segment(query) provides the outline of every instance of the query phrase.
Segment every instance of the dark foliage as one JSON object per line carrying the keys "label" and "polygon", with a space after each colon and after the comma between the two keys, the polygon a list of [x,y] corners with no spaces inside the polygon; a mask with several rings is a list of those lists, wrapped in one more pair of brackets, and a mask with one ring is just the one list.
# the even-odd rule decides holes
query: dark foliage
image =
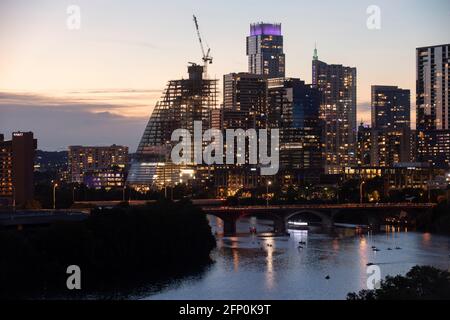
{"label": "dark foliage", "polygon": [[380,289],[374,290],[363,290],[358,293],[350,293],[347,298],[349,300],[450,300],[450,273],[446,271],[442,271],[432,267],[426,266],[415,266],[404,276],[387,277],[381,284]]}
{"label": "dark foliage", "polygon": [[0,262],[0,298],[22,298],[41,294],[62,292],[66,290],[67,269],[68,265],[77,265],[81,268],[83,292],[88,292],[115,288],[135,282],[139,284],[194,270],[206,265],[210,262],[209,254],[215,246],[215,241],[205,215],[189,202],[181,201],[176,203],[165,202],[139,207],[119,207],[112,209],[95,209],[86,221],[57,223],[49,227],[31,231],[0,231],[0,251],[2,255]]}

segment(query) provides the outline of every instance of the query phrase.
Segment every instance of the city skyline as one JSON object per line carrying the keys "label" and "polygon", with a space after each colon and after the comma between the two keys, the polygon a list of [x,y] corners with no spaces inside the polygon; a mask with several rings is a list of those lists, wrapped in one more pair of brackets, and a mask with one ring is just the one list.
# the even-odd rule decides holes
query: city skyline
{"label": "city skyline", "polygon": [[[0,30],[11,30],[8,34],[0,31],[0,40],[7,50],[0,62],[0,127],[5,136],[16,130],[32,130],[39,140],[41,150],[61,150],[72,144],[126,144],[133,151],[149,117],[168,80],[182,77],[188,60],[200,62],[201,55],[191,17],[192,13],[198,14],[202,33],[212,49],[214,63],[210,69],[210,75],[220,80],[224,74],[247,71],[247,57],[245,53],[245,40],[249,33],[249,24],[262,20],[281,23],[286,57],[286,76],[299,78],[311,84],[311,62],[315,41],[318,47],[320,59],[328,63],[350,65],[358,68],[358,119],[370,123],[370,91],[372,85],[393,85],[411,90],[411,120],[415,123],[415,48],[424,46],[448,43],[445,25],[449,23],[445,18],[450,11],[450,5],[444,1],[434,1],[430,3],[399,1],[395,3],[380,1],[382,25],[380,30],[369,30],[366,26],[368,1],[345,1],[338,4],[328,2],[328,10],[324,11],[323,2],[319,5],[286,1],[279,5],[278,13],[268,12],[274,4],[265,2],[239,4],[241,10],[236,12],[237,3],[206,5],[199,2],[181,5],[182,9],[172,13],[170,20],[164,17],[169,9],[166,4],[144,4],[138,1],[127,7],[127,15],[137,17],[132,21],[119,19],[122,7],[116,3],[88,3],[80,0],[82,25],[79,31],[67,31],[65,25],[67,3],[57,4],[53,1],[44,1],[46,9],[45,14],[36,9],[35,5],[7,1],[2,3]],[[417,25],[417,18],[433,15],[433,24]],[[152,8],[163,16],[142,16]],[[25,26],[16,23],[21,17],[30,21]],[[315,22],[313,32],[309,28]]]}

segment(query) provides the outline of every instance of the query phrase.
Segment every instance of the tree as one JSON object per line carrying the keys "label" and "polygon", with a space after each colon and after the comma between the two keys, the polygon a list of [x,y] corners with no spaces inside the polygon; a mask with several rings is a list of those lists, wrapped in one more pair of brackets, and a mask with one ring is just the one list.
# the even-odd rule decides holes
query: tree
{"label": "tree", "polygon": [[381,283],[380,289],[374,290],[363,290],[358,293],[350,293],[347,297],[348,300],[446,300],[450,299],[450,273],[446,271],[442,271],[433,267],[427,266],[415,266],[404,276],[397,276],[393,277],[389,276]]}

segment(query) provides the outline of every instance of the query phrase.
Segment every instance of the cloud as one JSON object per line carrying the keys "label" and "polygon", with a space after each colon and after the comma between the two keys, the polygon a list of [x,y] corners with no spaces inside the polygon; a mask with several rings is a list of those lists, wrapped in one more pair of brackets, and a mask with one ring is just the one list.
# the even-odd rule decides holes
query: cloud
{"label": "cloud", "polygon": [[57,150],[66,149],[68,145],[101,145],[120,144],[129,146],[132,151],[136,148],[149,116],[151,108],[147,105],[147,113],[141,116],[133,116],[121,115],[121,111],[131,107],[127,105],[106,103],[94,98],[89,102],[69,97],[52,97],[31,93],[16,93],[0,92],[0,131],[7,137],[14,131],[33,131],[38,141],[39,148],[45,150]]}

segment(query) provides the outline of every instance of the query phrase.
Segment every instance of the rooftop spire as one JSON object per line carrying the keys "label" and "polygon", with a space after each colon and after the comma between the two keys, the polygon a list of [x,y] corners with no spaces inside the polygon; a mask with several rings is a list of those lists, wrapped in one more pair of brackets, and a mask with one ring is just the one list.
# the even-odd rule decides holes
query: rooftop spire
{"label": "rooftop spire", "polygon": [[314,51],[313,60],[316,60],[314,61],[318,60],[318,57],[317,46],[315,42],[315,47]]}

